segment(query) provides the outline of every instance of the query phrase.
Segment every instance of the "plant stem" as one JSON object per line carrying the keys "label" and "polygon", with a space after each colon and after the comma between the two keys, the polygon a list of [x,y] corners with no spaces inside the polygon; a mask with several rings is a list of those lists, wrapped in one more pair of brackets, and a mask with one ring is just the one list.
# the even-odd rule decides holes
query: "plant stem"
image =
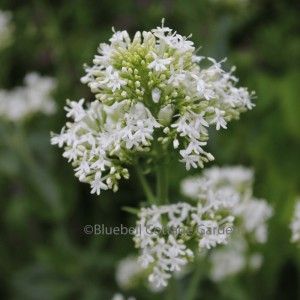
{"label": "plant stem", "polygon": [[175,278],[171,278],[169,282],[169,283],[166,295],[166,300],[175,300],[179,298],[178,292],[177,283]]}
{"label": "plant stem", "polygon": [[168,177],[167,166],[166,162],[163,161],[159,167],[158,165],[157,172],[157,197],[160,204],[163,204],[168,203]]}
{"label": "plant stem", "polygon": [[59,193],[57,187],[47,173],[43,166],[38,164],[29,146],[26,134],[22,125],[23,124],[19,124],[14,128],[14,132],[8,141],[9,145],[12,149],[19,157],[24,167],[25,175],[24,173],[24,178],[27,183],[31,185],[34,190],[40,195],[41,199],[45,201],[53,210],[56,215],[56,217],[60,217],[62,214],[62,208],[59,197]]}
{"label": "plant stem", "polygon": [[156,201],[156,199],[145,177],[138,163],[135,166],[137,175],[141,184],[148,201],[152,204],[154,204]]}
{"label": "plant stem", "polygon": [[198,286],[201,276],[201,269],[198,263],[196,263],[195,266],[194,274],[192,276],[187,292],[185,299],[188,300],[194,300],[197,294]]}

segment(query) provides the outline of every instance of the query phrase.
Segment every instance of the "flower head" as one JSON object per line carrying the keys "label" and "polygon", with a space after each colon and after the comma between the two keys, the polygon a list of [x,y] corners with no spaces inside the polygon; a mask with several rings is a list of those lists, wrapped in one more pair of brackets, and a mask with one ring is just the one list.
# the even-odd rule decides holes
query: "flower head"
{"label": "flower head", "polygon": [[55,81],[49,77],[43,77],[36,73],[30,73],[26,75],[24,82],[24,86],[16,88],[10,91],[0,90],[0,117],[8,120],[14,122],[22,121],[35,114],[39,112],[46,114],[52,114],[56,111],[56,106],[54,101],[51,95],[56,85]]}
{"label": "flower head", "polygon": [[232,208],[231,213],[234,218],[234,232],[231,234],[227,244],[213,251],[208,258],[211,263],[210,277],[215,281],[220,281],[231,275],[237,274],[247,267],[254,269],[258,268],[262,262],[262,255],[259,253],[251,253],[250,248],[250,244],[261,243],[265,243],[267,239],[267,222],[272,215],[272,208],[264,199],[257,199],[252,196],[253,171],[244,167],[239,166],[235,167],[223,167],[225,168],[214,167],[205,170],[201,176],[195,176],[183,180],[181,187],[182,193],[187,197],[197,201],[207,199],[212,202],[215,201],[232,202]]}
{"label": "flower head", "polygon": [[[153,206],[149,208],[142,208],[139,215],[139,219],[137,223],[137,232],[134,240],[137,248],[141,250],[139,261],[142,267],[149,270],[150,274],[148,278],[151,284],[157,288],[162,288],[166,287],[173,273],[180,272],[193,258],[195,253],[213,248],[220,244],[226,244],[229,234],[225,229],[232,224],[233,218],[230,214],[230,209],[232,205],[231,201],[225,202],[216,200],[213,202],[207,201],[201,201],[194,206],[184,202],[160,206]],[[194,244],[197,247],[190,247]]]}
{"label": "flower head", "polygon": [[202,167],[204,162],[213,160],[213,156],[204,150],[208,139],[208,128],[212,126],[217,129],[226,128],[229,121],[238,118],[241,112],[252,108],[251,95],[245,88],[235,86],[238,79],[232,75],[233,69],[229,72],[222,70],[222,62],[218,62],[211,58],[206,58],[197,55],[193,42],[162,24],[162,26],[147,32],[137,32],[132,39],[126,31],[114,31],[109,44],[100,44],[97,55],[95,55],[92,66],[86,66],[86,74],[81,81],[87,84],[97,99],[83,108],[81,99],[80,103],[68,102],[67,116],[73,119],[67,123],[61,134],[53,137],[52,143],[66,148],[64,155],[78,168],[83,164],[84,168],[79,168],[80,179],[91,184],[93,192],[100,193],[101,189],[112,188],[117,190],[117,181],[122,177],[128,177],[126,166],[133,163],[138,157],[145,156],[152,158],[163,152],[174,151],[185,165],[187,169]]}
{"label": "flower head", "polygon": [[186,178],[182,181],[181,188],[182,193],[189,198],[196,200],[200,200],[207,199],[213,203],[216,200],[226,202],[231,201],[233,208],[232,212],[239,226],[239,231],[243,231],[246,235],[251,235],[252,239],[259,243],[264,243],[267,239],[267,225],[266,223],[273,213],[272,207],[268,204],[266,200],[254,198],[252,195],[253,171],[244,167],[239,166],[235,167],[223,167],[225,168],[214,167],[204,170],[203,175]]}
{"label": "flower head", "polygon": [[252,270],[259,269],[263,261],[263,256],[259,253],[256,252],[252,253],[249,250],[249,243],[240,235],[233,235],[227,245],[218,249],[214,250],[209,257],[210,265],[211,263],[210,275],[211,279],[217,282],[224,280],[241,272],[247,267]]}

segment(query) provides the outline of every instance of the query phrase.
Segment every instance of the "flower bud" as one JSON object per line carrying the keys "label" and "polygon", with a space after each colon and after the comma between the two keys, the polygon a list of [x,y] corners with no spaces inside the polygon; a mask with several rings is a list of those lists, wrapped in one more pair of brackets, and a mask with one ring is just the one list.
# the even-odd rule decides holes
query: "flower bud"
{"label": "flower bud", "polygon": [[152,99],[154,103],[158,103],[160,99],[161,93],[161,92],[158,88],[154,88],[152,91]]}
{"label": "flower bud", "polygon": [[169,104],[168,105],[163,107],[159,112],[158,115],[158,119],[161,124],[165,126],[169,125],[173,116],[174,110],[173,105]]}
{"label": "flower bud", "polygon": [[179,143],[178,139],[176,139],[173,141],[173,145],[174,149],[177,149],[179,145]]}

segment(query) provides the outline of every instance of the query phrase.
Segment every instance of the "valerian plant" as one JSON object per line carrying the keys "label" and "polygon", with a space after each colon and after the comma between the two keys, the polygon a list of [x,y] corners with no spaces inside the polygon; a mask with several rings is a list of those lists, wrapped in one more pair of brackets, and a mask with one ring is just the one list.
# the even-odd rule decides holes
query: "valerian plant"
{"label": "valerian plant", "polygon": [[54,78],[41,76],[37,73],[33,72],[27,74],[24,79],[24,86],[17,87],[11,90],[4,90],[0,89],[0,118],[12,123],[24,123],[33,116],[40,113],[46,115],[50,115],[54,113],[56,109],[56,105],[51,94],[55,88],[56,84]]}
{"label": "valerian plant", "polygon": [[217,281],[225,280],[227,278],[240,272],[245,268],[256,269],[262,264],[263,258],[261,253],[251,251],[251,246],[258,244],[263,244],[267,242],[268,234],[267,222],[273,214],[273,209],[265,199],[258,199],[253,196],[253,189],[254,175],[252,170],[239,166],[233,167],[213,167],[205,170],[201,176],[188,177],[182,181],[181,188],[182,192],[186,197],[198,202],[202,199],[208,199],[213,202],[220,200],[233,202],[231,212],[234,218],[234,229],[227,244],[216,250],[207,257],[211,265],[210,276],[212,280]]}
{"label": "valerian plant", "polygon": [[[232,212],[235,198],[229,199],[227,194],[214,198],[201,198],[196,205],[185,203],[168,203],[168,164],[174,156],[184,164],[187,170],[204,167],[204,163],[214,160],[213,155],[206,150],[210,128],[227,129],[227,122],[239,118],[240,114],[254,107],[252,100],[254,95],[245,88],[237,86],[238,80],[233,74],[234,68],[227,72],[221,67],[224,60],[219,62],[212,58],[199,55],[192,41],[167,27],[162,26],[150,31],[137,32],[132,39],[126,31],[114,31],[109,44],[101,43],[91,65],[85,67],[86,75],[80,80],[89,86],[95,98],[88,104],[83,98],[77,102],[68,100],[65,108],[69,120],[59,134],[52,134],[51,143],[65,149],[63,155],[71,163],[79,180],[90,184],[91,192],[98,195],[104,190],[111,189],[117,192],[120,179],[129,179],[129,166],[136,168],[149,205],[139,211],[137,225],[141,229],[135,238],[136,245],[142,252],[140,259],[143,266],[150,268],[149,281],[158,288],[166,286],[173,272],[178,271],[195,255],[181,236],[155,232],[149,236],[144,229],[158,227],[162,228],[164,224],[175,226],[182,225],[185,229],[196,225],[219,226],[231,225],[234,218]],[[200,235],[192,237],[199,248],[211,248],[227,242],[227,234],[210,236]],[[158,190],[154,193],[145,176],[145,171],[156,173]]]}
{"label": "valerian plant", "polygon": [[[189,199],[189,202],[181,202],[174,204],[162,205],[158,206],[154,205],[149,208],[142,208],[139,213],[138,230],[134,239],[137,247],[141,250],[140,256],[134,259],[131,257],[121,262],[116,275],[120,287],[127,287],[135,283],[148,272],[151,290],[164,288],[173,274],[186,269],[189,261],[194,259],[201,252],[200,262],[206,260],[211,266],[208,272],[213,281],[220,281],[240,272],[247,267],[251,269],[258,269],[263,259],[260,253],[251,251],[251,245],[266,243],[268,235],[267,222],[272,215],[273,210],[266,200],[254,198],[252,187],[254,179],[252,170],[240,166],[236,167],[213,167],[205,170],[201,176],[195,176],[184,179],[181,184],[182,194]],[[210,254],[210,250],[218,245],[224,245]],[[207,232],[206,229],[219,228],[214,232]],[[141,264],[142,270],[138,271],[137,262]],[[226,227],[232,229],[230,232],[226,231]],[[166,228],[173,229],[166,232]]]}
{"label": "valerian plant", "polygon": [[[44,165],[40,163],[36,153],[39,149],[38,145],[31,142],[32,132],[29,126],[34,123],[39,116],[48,116],[55,113],[56,109],[56,104],[53,96],[56,86],[56,81],[53,77],[43,76],[35,72],[30,72],[25,76],[23,85],[15,87],[9,90],[0,89],[0,119],[1,129],[0,133],[1,145],[1,149],[5,149],[12,155],[14,162],[18,168],[26,169],[24,182],[31,184],[37,194],[40,195],[47,205],[52,204],[53,211],[59,207],[57,200],[58,193],[56,188]],[[10,175],[10,169],[2,170],[5,175]]]}
{"label": "valerian plant", "polygon": [[213,156],[204,149],[209,137],[208,128],[214,126],[218,130],[222,128],[227,129],[227,122],[239,117],[240,113],[252,108],[251,96],[246,88],[236,87],[237,78],[232,75],[233,69],[229,72],[223,71],[221,63],[213,59],[197,55],[193,42],[166,27],[162,26],[147,32],[137,32],[132,40],[126,31],[116,31],[110,39],[110,44],[100,44],[97,55],[95,56],[91,67],[86,66],[86,74],[81,81],[88,84],[95,96],[95,100],[84,107],[84,98],[77,102],[69,101],[66,110],[71,121],[64,126],[61,133],[52,137],[52,143],[64,148],[64,156],[73,164],[76,175],[80,181],[87,182],[91,185],[91,192],[99,194],[101,190],[112,189],[116,192],[120,178],[129,178],[127,166],[137,164],[137,158],[148,160],[158,159],[168,152],[175,151],[188,170],[192,167],[203,167],[203,163],[213,160]]}

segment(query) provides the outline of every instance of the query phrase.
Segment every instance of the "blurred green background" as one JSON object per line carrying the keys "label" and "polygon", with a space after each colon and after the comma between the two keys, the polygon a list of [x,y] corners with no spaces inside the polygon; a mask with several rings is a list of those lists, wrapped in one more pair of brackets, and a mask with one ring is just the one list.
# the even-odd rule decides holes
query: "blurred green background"
{"label": "blurred green background", "polygon": [[[115,281],[116,262],[133,251],[133,242],[129,236],[88,236],[83,233],[83,225],[101,223],[108,225],[134,225],[134,217],[121,210],[121,206],[138,206],[139,201],[144,201],[143,194],[133,173],[130,181],[123,182],[118,193],[107,192],[98,197],[89,194],[89,186],[78,182],[74,176],[71,166],[61,157],[62,151],[50,146],[50,131],[59,131],[65,121],[63,108],[66,98],[77,100],[81,98],[92,99],[89,89],[80,83],[84,63],[90,63],[99,43],[107,41],[111,34],[111,27],[128,30],[131,34],[138,30],[149,30],[159,25],[162,18],[166,17],[166,25],[185,35],[192,33],[195,44],[201,46],[202,53],[220,59],[228,56],[228,65],[236,65],[241,84],[257,92],[256,106],[253,110],[242,115],[241,120],[230,124],[227,131],[213,133],[208,145],[218,165],[242,164],[254,168],[256,174],[255,195],[267,199],[274,207],[275,214],[270,223],[268,242],[262,249],[266,260],[259,272],[251,274],[241,274],[219,285],[214,284],[206,277],[199,286],[199,299],[300,299],[300,249],[289,243],[290,237],[289,224],[296,198],[300,193],[300,78],[299,74],[300,52],[299,23],[299,1],[275,0],[222,0],[201,1],[185,0],[86,1],[82,0],[64,1],[38,0],[34,1],[0,0],[0,9],[11,11],[13,15],[14,32],[12,44],[0,52],[0,89],[9,89],[22,84],[25,73],[34,71],[57,78],[58,85],[54,95],[58,106],[58,113],[53,116],[36,116],[27,123],[25,129],[26,143],[33,158],[30,164],[23,155],[0,142],[0,271],[0,298],[8,299],[109,299],[118,288]],[[181,163],[172,166],[172,196],[178,201],[179,180],[187,175]],[[141,288],[131,292],[139,299],[160,299],[160,295],[152,295]],[[14,129],[0,121],[0,141],[2,134],[14,135]]]}

